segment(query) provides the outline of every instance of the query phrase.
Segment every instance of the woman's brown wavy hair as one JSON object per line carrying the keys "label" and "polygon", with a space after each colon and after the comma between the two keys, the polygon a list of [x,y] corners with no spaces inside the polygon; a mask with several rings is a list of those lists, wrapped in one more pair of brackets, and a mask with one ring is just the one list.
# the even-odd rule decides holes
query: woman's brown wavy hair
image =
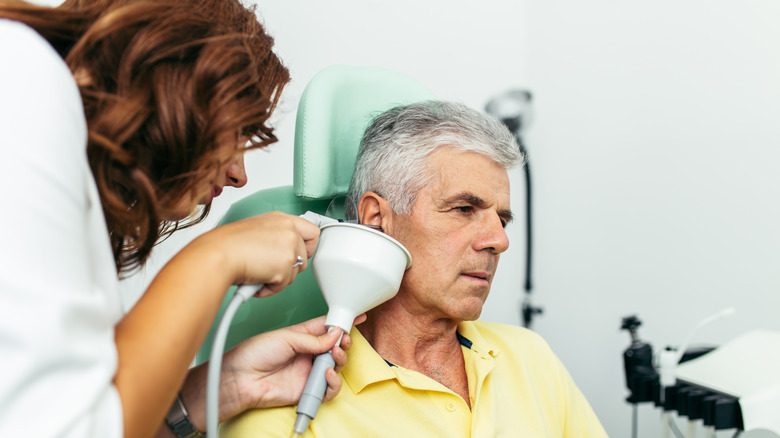
{"label": "woman's brown wavy hair", "polygon": [[0,16],[24,22],[46,38],[65,60],[79,84],[88,126],[88,158],[100,195],[118,272],[125,275],[144,263],[156,242],[176,229],[202,221],[208,212],[208,205],[182,222],[165,220],[175,204],[188,196],[195,201],[207,194],[196,192],[205,182],[214,181],[226,166],[247,148],[260,148],[277,141],[267,121],[278,101],[283,87],[289,82],[289,72],[272,50],[273,40],[258,21],[253,8],[247,8],[236,0],[69,0],[57,8],[35,6],[16,0],[0,0]]}

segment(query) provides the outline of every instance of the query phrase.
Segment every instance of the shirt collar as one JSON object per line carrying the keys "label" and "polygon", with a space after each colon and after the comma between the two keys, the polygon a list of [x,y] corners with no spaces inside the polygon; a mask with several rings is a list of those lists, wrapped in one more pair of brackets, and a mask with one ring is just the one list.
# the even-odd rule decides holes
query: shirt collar
{"label": "shirt collar", "polygon": [[345,382],[354,393],[357,394],[370,384],[386,380],[396,379],[396,375],[391,369],[389,365],[378,354],[363,336],[357,328],[353,327],[350,333],[353,343],[348,353],[349,358],[347,364],[341,373]]}
{"label": "shirt collar", "polygon": [[[350,333],[353,343],[352,348],[348,351],[349,359],[341,373],[347,386],[356,394],[363,390],[366,386],[383,381],[397,379],[398,375],[392,368],[392,366],[381,357],[357,329],[353,327]],[[489,367],[484,371],[485,375],[492,367],[492,359],[498,356],[500,352],[498,348],[489,345],[481,335],[472,321],[466,321],[459,324],[457,331],[459,340],[462,346],[469,350],[471,354],[483,359],[488,359]]]}
{"label": "shirt collar", "polygon": [[[500,353],[500,349],[497,347],[488,343],[480,333],[477,327],[473,321],[464,321],[459,324],[457,329],[460,337],[464,338],[472,344],[468,347],[471,351],[481,355],[487,355],[496,358]],[[463,341],[460,342],[463,346]]]}

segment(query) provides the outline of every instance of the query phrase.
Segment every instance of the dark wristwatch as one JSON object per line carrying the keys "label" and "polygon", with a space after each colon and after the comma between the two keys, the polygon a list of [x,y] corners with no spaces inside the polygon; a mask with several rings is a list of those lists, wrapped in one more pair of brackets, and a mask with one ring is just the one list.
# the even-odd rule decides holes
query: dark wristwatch
{"label": "dark wristwatch", "polygon": [[169,412],[166,417],[165,422],[169,428],[177,438],[201,438],[205,437],[205,434],[201,433],[190,421],[187,410],[182,401],[180,395],[177,396]]}

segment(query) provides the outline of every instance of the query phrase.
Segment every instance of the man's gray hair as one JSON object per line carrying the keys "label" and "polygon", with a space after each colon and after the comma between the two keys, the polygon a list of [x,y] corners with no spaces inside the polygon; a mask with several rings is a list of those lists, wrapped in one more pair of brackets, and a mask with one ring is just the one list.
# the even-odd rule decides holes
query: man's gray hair
{"label": "man's gray hair", "polygon": [[[396,107],[383,112],[369,124],[361,141],[354,174],[348,192],[348,200],[355,206],[365,192],[372,191],[385,198],[396,214],[408,214],[416,201],[419,191],[429,183],[433,175],[428,166],[428,156],[440,147],[449,147],[457,151],[478,153],[487,157],[507,170],[523,162],[524,157],[513,135],[503,124],[493,117],[458,103],[434,100]],[[357,212],[348,210],[348,219],[355,219],[349,215]]]}

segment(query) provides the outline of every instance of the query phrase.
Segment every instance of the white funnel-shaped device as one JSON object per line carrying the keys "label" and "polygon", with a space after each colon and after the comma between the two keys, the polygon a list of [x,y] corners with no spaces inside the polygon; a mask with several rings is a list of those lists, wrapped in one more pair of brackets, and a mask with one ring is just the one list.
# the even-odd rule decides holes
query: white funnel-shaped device
{"label": "white funnel-shaped device", "polygon": [[325,325],[340,327],[343,331],[348,333],[356,316],[392,298],[398,291],[404,271],[411,265],[411,255],[398,241],[383,233],[361,225],[346,223],[336,223],[323,226],[316,251],[311,261],[311,269],[329,308]]}

